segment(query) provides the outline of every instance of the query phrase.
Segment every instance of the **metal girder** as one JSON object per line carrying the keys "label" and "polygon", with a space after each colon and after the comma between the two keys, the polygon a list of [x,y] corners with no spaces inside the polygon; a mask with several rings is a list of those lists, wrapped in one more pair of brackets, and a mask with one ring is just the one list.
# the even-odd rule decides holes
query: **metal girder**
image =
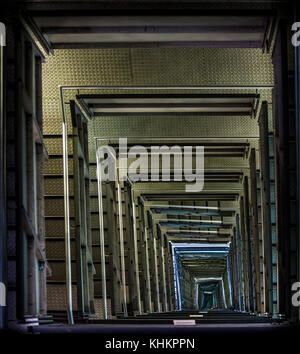
{"label": "metal girder", "polygon": [[[148,226],[146,226],[149,237],[150,255],[150,271],[152,280],[152,284],[155,284],[152,288],[153,292],[153,296],[154,306],[156,312],[161,312],[160,299],[159,277],[158,273],[157,244],[157,240],[154,233],[152,228],[149,228],[148,223],[145,224]],[[147,215],[146,218],[148,217]]]}
{"label": "metal girder", "polygon": [[73,124],[73,159],[74,197],[74,202],[77,207],[75,210],[76,241],[76,273],[77,277],[76,281],[77,285],[77,306],[78,310],[82,315],[85,311],[85,301],[83,293],[84,286],[83,281],[84,264],[83,264],[82,260],[81,239],[81,235],[83,231],[81,223],[82,220],[81,215],[82,210],[81,199],[81,186],[80,165],[80,161],[78,157],[79,144],[77,114],[75,113],[74,100],[71,105],[71,111]]}
{"label": "metal girder", "polygon": [[268,117],[268,103],[263,101],[259,118],[260,138],[260,161],[262,190],[262,211],[263,233],[263,246],[264,268],[265,296],[264,300],[265,308],[265,312],[273,313],[273,283],[272,244],[272,236],[271,213],[270,186],[270,170],[269,161],[270,155]]}
{"label": "metal girder", "polygon": [[245,197],[241,196],[240,201],[240,227],[242,255],[243,269],[244,289],[244,293],[245,309],[250,312],[250,305],[249,286],[249,280],[248,265],[247,248],[245,224],[245,219],[244,202],[244,198]]}
{"label": "metal girder", "polygon": [[154,94],[150,95],[134,94],[130,95],[126,94],[122,95],[94,95],[83,95],[77,96],[95,119],[97,116],[138,115],[166,115],[178,115],[178,113],[191,114],[204,114],[224,115],[228,114],[235,115],[251,115],[259,95],[243,94],[222,94],[201,94],[184,94],[180,95],[176,94],[169,94],[163,95]]}
{"label": "metal girder", "polygon": [[250,166],[250,193],[251,205],[250,203],[251,210],[252,230],[253,244],[254,266],[255,288],[255,295],[256,311],[262,312],[261,305],[261,298],[260,275],[260,258],[259,243],[258,220],[257,191],[257,187],[256,168],[257,170],[256,161],[256,154],[255,149],[251,149],[250,158],[249,162]]}
{"label": "metal girder", "polygon": [[[121,262],[121,281],[122,287],[123,303],[123,307],[124,315],[128,317],[127,306],[127,296],[126,283],[125,264],[124,243],[124,236],[123,219],[122,204],[121,183],[118,177],[117,182],[117,202],[118,206],[119,226],[120,250]],[[116,175],[119,177],[119,174]]]}
{"label": "metal girder", "polygon": [[267,17],[261,15],[253,16],[244,15],[242,19],[236,16],[200,16],[195,13],[185,16],[181,15],[156,16],[143,13],[139,16],[104,16],[102,11],[100,17],[97,12],[86,16],[82,13],[78,16],[48,16],[36,16],[31,20],[43,35],[48,38],[53,48],[124,47],[151,47],[156,46],[169,47],[186,46],[205,47],[262,47],[268,26]]}
{"label": "metal girder", "polygon": [[244,311],[246,310],[245,293],[245,284],[244,267],[243,254],[242,239],[240,229],[240,217],[238,213],[236,216],[236,238],[237,250],[237,254],[238,268],[237,266],[239,276],[240,292],[240,302],[241,310]]}
{"label": "metal girder", "polygon": [[107,209],[111,212],[107,213],[108,221],[108,229],[110,237],[108,239],[109,250],[110,256],[111,265],[110,270],[110,283],[112,315],[122,312],[121,297],[121,293],[120,288],[121,280],[120,259],[119,261],[120,248],[119,243],[117,239],[117,229],[116,225],[117,217],[117,212],[115,208],[116,203],[115,192],[115,186],[111,183],[106,183],[106,197]]}
{"label": "metal girder", "polygon": [[162,281],[163,285],[163,308],[166,313],[169,309],[168,297],[167,290],[167,274],[166,265],[165,252],[166,252],[165,248],[165,244],[164,239],[162,235],[161,234],[159,240],[160,254],[161,274]]}
{"label": "metal girder", "polygon": [[141,255],[142,257],[142,281],[143,287],[142,285],[143,305],[143,311],[145,312],[152,313],[153,309],[152,308],[152,289],[150,277],[149,249],[148,240],[148,234],[147,229],[145,225],[146,220],[145,219],[145,214],[144,209],[142,203],[138,203],[139,209],[139,228],[140,238],[142,241]]}
{"label": "metal girder", "polygon": [[70,103],[71,121],[72,121],[73,163],[74,195],[74,202],[77,207],[75,210],[75,232],[76,236],[75,243],[76,252],[77,298],[77,304],[79,315],[83,317],[90,314],[94,311],[94,288],[91,284],[93,283],[93,268],[94,268],[90,254],[92,253],[92,248],[90,224],[89,193],[89,183],[90,179],[87,167],[89,163],[88,159],[87,126],[87,120],[75,102],[71,99]]}
{"label": "metal girder", "polygon": [[253,284],[254,286],[253,279],[253,253],[252,236],[250,228],[250,212],[249,197],[249,193],[248,176],[245,176],[243,184],[244,184],[244,212],[245,234],[245,239],[246,259],[246,263],[248,268],[247,270],[248,278],[249,300],[249,310],[254,313],[254,291]]}
{"label": "metal girder", "polygon": [[129,245],[129,250],[130,266],[128,270],[129,272],[129,288],[130,304],[132,312],[137,312],[142,315],[140,292],[139,269],[138,249],[137,238],[136,213],[136,205],[134,199],[134,195],[129,184],[125,182],[124,188],[125,204],[126,226],[127,234]]}

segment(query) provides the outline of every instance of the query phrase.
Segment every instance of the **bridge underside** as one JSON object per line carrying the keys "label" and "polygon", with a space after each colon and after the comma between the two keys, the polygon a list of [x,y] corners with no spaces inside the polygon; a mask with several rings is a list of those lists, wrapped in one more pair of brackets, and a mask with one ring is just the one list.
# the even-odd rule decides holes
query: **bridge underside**
{"label": "bridge underside", "polygon": [[292,286],[299,278],[298,177],[298,80],[298,57],[289,40],[293,9],[289,1],[229,3],[188,3],[179,12],[176,3],[139,5],[134,13],[131,2],[85,3],[23,2],[21,16],[6,12],[7,46],[1,48],[1,84],[6,90],[1,118],[5,122],[3,160],[3,191],[0,208],[4,218],[0,249],[1,267],[0,279],[7,287],[7,308],[0,307],[0,327],[23,328],[34,333],[136,333],[154,332],[228,330],[267,331],[299,322],[299,308],[292,303]]}

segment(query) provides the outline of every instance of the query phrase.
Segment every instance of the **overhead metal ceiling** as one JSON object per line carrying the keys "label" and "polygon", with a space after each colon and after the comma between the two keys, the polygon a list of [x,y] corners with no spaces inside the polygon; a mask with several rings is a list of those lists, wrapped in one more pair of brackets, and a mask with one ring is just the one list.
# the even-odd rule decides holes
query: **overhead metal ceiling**
{"label": "overhead metal ceiling", "polygon": [[174,15],[160,16],[141,14],[137,16],[104,16],[91,13],[87,16],[80,14],[74,16],[61,14],[49,16],[47,12],[34,15],[30,20],[31,27],[42,35],[51,48],[85,48],[140,47],[200,47],[204,48],[211,47],[229,47],[262,48],[271,22],[272,11],[261,12],[257,15],[253,14],[241,14],[237,16],[220,15],[208,16],[183,15],[179,16]]}

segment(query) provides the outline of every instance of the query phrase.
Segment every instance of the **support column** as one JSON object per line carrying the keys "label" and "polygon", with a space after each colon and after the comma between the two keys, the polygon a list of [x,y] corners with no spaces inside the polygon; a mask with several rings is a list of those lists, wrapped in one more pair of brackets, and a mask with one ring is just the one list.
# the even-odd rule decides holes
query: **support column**
{"label": "support column", "polygon": [[248,311],[250,310],[250,306],[249,287],[249,281],[248,266],[247,247],[245,225],[244,201],[244,197],[240,197],[240,222],[241,244],[242,255],[243,269],[243,276],[244,292],[244,296],[245,310]]}
{"label": "support column", "polygon": [[145,223],[145,218],[144,209],[139,202],[140,207],[139,210],[140,220],[140,224],[139,226],[141,238],[143,241],[143,245],[141,250],[142,256],[142,282],[143,296],[144,312],[152,313],[152,300],[150,275],[149,252],[148,235]]}
{"label": "support column", "polygon": [[79,314],[82,316],[85,308],[83,290],[84,286],[83,281],[83,267],[82,258],[81,239],[81,235],[83,232],[81,224],[82,218],[82,209],[81,198],[80,169],[80,163],[78,155],[79,145],[78,129],[77,122],[74,122],[73,127],[73,167],[74,189],[74,194],[75,216],[75,234],[76,262],[76,266],[77,300],[77,306]]}
{"label": "support column", "polygon": [[238,269],[239,277],[238,275],[239,281],[240,301],[240,306],[242,311],[245,311],[245,299],[244,278],[244,270],[243,272],[244,265],[242,253],[242,243],[240,231],[240,218],[238,214],[236,216],[236,225],[237,251],[238,249],[237,255]]}
{"label": "support column", "polygon": [[107,209],[108,235],[109,235],[108,239],[110,259],[110,288],[111,300],[112,314],[115,315],[122,311],[121,302],[121,297],[120,295],[121,291],[120,284],[121,286],[120,263],[120,256],[119,243],[117,239],[116,221],[115,198],[115,186],[113,182],[106,184],[106,193]]}
{"label": "support column", "polygon": [[[36,190],[35,149],[35,145],[33,137],[33,122],[32,117],[27,117],[26,122],[26,143],[27,179],[27,204],[28,216],[32,226],[35,228],[36,224]],[[38,311],[37,310],[37,292],[38,288],[37,267],[37,263],[35,246],[34,237],[28,237],[27,244],[27,248],[28,256],[27,254],[28,270],[27,276],[28,286],[28,315],[36,316]]]}
{"label": "support column", "polygon": [[252,235],[250,225],[250,218],[249,193],[248,176],[244,176],[244,200],[245,234],[246,257],[247,267],[248,280],[249,298],[249,310],[254,313],[254,291],[253,284],[254,286],[253,279],[253,258]]}
{"label": "support column", "polygon": [[129,251],[129,270],[128,268],[129,276],[129,297],[128,312],[133,315],[135,313],[141,314],[140,292],[139,275],[138,252],[137,238],[136,221],[136,206],[133,200],[132,201],[131,189],[129,185],[125,185],[124,189],[125,199],[125,208],[126,222],[127,238],[129,245],[128,249]]}
{"label": "support column", "polygon": [[148,227],[150,246],[150,259],[152,279],[152,283],[154,292],[153,297],[155,310],[156,312],[160,312],[161,311],[160,302],[160,293],[159,284],[158,267],[157,246],[157,240]]}
{"label": "support column", "polygon": [[[168,311],[167,293],[166,284],[166,270],[164,250],[164,242],[162,234],[157,232],[158,234],[158,252],[159,258],[158,256],[160,267],[159,266],[160,271],[159,275],[160,289],[160,295],[162,303],[162,308],[164,312]],[[155,224],[155,228],[157,231],[157,224]]]}
{"label": "support column", "polygon": [[263,251],[265,275],[264,283],[265,293],[265,298],[264,302],[265,306],[265,312],[269,313],[273,313],[273,276],[272,235],[271,212],[270,178],[270,170],[269,159],[270,153],[268,119],[268,102],[263,102],[259,119],[260,141],[260,161],[261,167],[262,197],[263,245]]}
{"label": "support column", "polygon": [[260,276],[260,253],[259,244],[258,221],[257,197],[257,193],[256,189],[257,187],[256,170],[256,153],[254,147],[250,154],[250,178],[251,208],[252,231],[253,239],[254,263],[255,294],[255,309],[258,313],[262,312],[261,305],[261,297]]}

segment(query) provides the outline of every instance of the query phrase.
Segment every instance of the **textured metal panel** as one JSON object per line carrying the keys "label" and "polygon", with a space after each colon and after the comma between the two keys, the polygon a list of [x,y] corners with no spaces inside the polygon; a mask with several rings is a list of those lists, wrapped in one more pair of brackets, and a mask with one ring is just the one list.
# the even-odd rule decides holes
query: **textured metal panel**
{"label": "textured metal panel", "polygon": [[[44,138],[44,143],[47,149],[49,155],[63,155],[63,151],[62,138]],[[72,140],[70,137],[68,140],[68,153],[71,154],[73,153],[73,147]],[[46,118],[45,121],[47,121]]]}
{"label": "textured metal panel", "polygon": [[[64,240],[54,241],[50,240],[52,241],[47,240],[46,245],[46,254],[48,259],[56,259],[60,260],[65,259],[65,245]],[[75,243],[73,240],[71,243],[71,249],[72,259],[76,260],[75,251]]]}
{"label": "textured metal panel", "polygon": [[[66,289],[65,285],[53,284],[48,284],[47,287],[47,305],[48,311],[66,311],[67,306],[66,297]],[[77,311],[77,290],[76,286],[72,286],[72,297],[73,309]]]}
{"label": "textured metal panel", "polygon": [[[104,318],[104,303],[103,299],[97,298],[95,298],[94,301],[95,311],[97,318],[102,319]],[[108,309],[108,319],[110,319],[114,318],[111,313],[111,300],[109,299],[107,299]]]}
{"label": "textured metal panel", "polygon": [[90,184],[90,194],[93,195],[98,195],[98,190],[97,181],[91,181]]}
{"label": "textured metal panel", "polygon": [[[57,177],[59,178],[45,178],[44,183],[44,185],[45,195],[56,195],[63,196],[64,194],[63,178],[61,177]],[[69,186],[70,196],[72,196],[74,192],[73,189],[73,179],[70,178],[69,181]]]}
{"label": "textured metal panel", "polygon": [[[49,158],[48,161],[44,162],[43,171],[44,174],[47,175],[58,175],[62,174],[63,168],[63,159],[61,158]],[[73,173],[73,159],[71,158],[69,158],[69,175],[72,175]]]}
{"label": "textured metal panel", "polygon": [[94,165],[90,165],[89,168],[90,178],[95,179],[97,178],[96,171],[96,166]]}
{"label": "textured metal panel", "polygon": [[[64,215],[64,199],[62,198],[57,198],[53,199],[45,199],[45,216],[59,216],[63,217]],[[74,201],[72,198],[70,201],[70,217],[73,217],[74,215]]]}
{"label": "textured metal panel", "polygon": [[[56,220],[58,219],[48,219],[48,217],[45,221],[45,236],[48,237],[64,237],[65,230],[64,227],[64,219]],[[75,235],[75,230],[74,221],[72,220],[70,220],[70,233],[71,237],[74,237]]]}
{"label": "textured metal panel", "polygon": [[141,49],[131,50],[131,61],[132,75],[136,84],[149,84],[160,85],[163,77],[165,85],[176,84],[181,85],[185,83],[192,85],[210,85],[214,84],[223,85],[264,85],[272,83],[272,65],[267,55],[263,55],[261,50],[241,49],[201,49],[183,48],[179,50],[173,48],[155,50],[151,49]]}
{"label": "textured metal panel", "polygon": [[[46,63],[43,67],[43,90],[44,134],[61,134],[61,112],[58,85],[205,85],[269,85],[273,84],[272,64],[269,55],[263,54],[260,49],[227,49],[165,48],[141,49],[109,49],[103,50],[99,49],[81,50],[56,50],[53,56],[47,57]],[[76,92],[66,94],[67,99],[74,97]]]}
{"label": "textured metal panel", "polygon": [[[98,198],[90,198],[90,208],[91,212],[97,212],[98,210]],[[106,203],[103,204],[103,211],[107,211],[104,208],[106,208],[106,204],[105,206]]]}
{"label": "textured metal panel", "polygon": [[218,48],[214,49],[188,48],[141,48],[137,49],[93,49],[55,50],[54,55],[46,58],[46,64],[43,69],[43,78],[44,98],[54,100],[58,93],[58,84],[65,85],[175,85],[210,85],[214,84],[221,85],[268,85],[273,83],[272,70],[272,64],[269,55],[265,54],[259,49],[224,49]]}
{"label": "textured metal panel", "polygon": [[161,117],[138,116],[122,117],[103,117],[95,119],[90,125],[94,124],[93,131],[100,137],[153,137],[157,136],[174,137],[180,136],[187,137],[229,137],[233,136],[240,137],[258,137],[258,127],[257,122],[249,117],[211,116],[192,117],[183,115],[174,117],[169,116]]}

